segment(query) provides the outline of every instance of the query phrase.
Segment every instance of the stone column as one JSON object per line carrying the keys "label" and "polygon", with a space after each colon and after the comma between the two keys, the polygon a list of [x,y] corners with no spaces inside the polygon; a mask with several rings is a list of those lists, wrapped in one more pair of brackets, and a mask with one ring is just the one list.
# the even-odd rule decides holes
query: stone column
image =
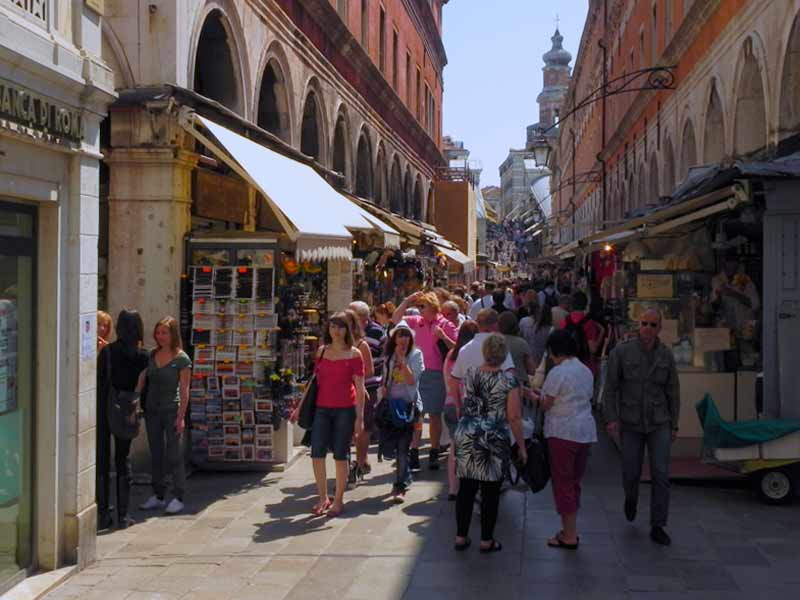
{"label": "stone column", "polygon": [[[63,424],[64,452],[60,459],[63,487],[61,491],[64,519],[64,535],[62,545],[66,561],[84,567],[95,560],[96,507],[95,500],[95,454],[96,442],[95,419],[96,362],[95,343],[96,336],[98,211],[99,198],[98,181],[99,162],[96,155],[82,154],[70,159],[70,177],[68,198],[62,209],[62,221],[65,225],[66,249],[63,256],[61,273],[64,284],[62,301],[67,308],[66,314],[73,317],[64,323],[63,350],[61,361],[64,394],[59,407]],[[85,331],[84,324],[89,324],[89,332]],[[79,315],[78,323],[74,321],[74,315]]]}
{"label": "stone column", "polygon": [[108,301],[111,314],[116,316],[120,309],[127,307],[138,310],[142,316],[145,327],[145,346],[153,346],[152,331],[157,320],[169,315],[179,319],[181,277],[184,267],[184,236],[191,230],[191,173],[197,162],[196,154],[178,148],[114,147],[108,160],[110,169],[109,216]]}

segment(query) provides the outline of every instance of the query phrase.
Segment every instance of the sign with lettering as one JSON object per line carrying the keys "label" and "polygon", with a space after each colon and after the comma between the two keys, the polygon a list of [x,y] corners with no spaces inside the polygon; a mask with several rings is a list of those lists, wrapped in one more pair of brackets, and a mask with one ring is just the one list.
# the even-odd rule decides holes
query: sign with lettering
{"label": "sign with lettering", "polygon": [[669,274],[640,274],[637,275],[637,297],[641,299],[654,299],[658,298],[662,299],[673,298],[674,294],[673,279],[673,275]]}
{"label": "sign with lettering", "polygon": [[17,124],[36,132],[49,141],[57,142],[64,141],[75,143],[80,143],[84,136],[84,129],[83,118],[80,112],[76,109],[10,82],[0,79],[0,120],[6,120]]}

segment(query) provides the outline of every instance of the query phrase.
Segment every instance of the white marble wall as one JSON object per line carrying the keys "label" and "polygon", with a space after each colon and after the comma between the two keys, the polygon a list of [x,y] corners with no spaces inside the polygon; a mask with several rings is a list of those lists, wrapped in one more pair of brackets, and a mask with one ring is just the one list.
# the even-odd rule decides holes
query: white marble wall
{"label": "white marble wall", "polygon": [[0,126],[0,150],[5,153],[0,164],[0,197],[37,206],[39,232],[37,266],[36,396],[34,506],[36,567],[44,571],[75,562],[82,566],[93,560],[96,520],[94,497],[95,457],[95,351],[81,355],[81,317],[95,321],[97,288],[99,125],[113,96],[113,75],[100,58],[101,33],[100,16],[86,8],[81,0],[50,1],[49,21],[38,22],[2,2],[0,7],[0,77],[82,111],[85,124],[85,140],[76,147],[55,146]]}

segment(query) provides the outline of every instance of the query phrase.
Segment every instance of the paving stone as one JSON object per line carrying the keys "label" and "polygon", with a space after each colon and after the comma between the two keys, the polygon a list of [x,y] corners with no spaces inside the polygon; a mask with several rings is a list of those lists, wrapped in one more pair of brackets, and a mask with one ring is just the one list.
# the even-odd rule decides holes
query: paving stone
{"label": "paving stone", "polygon": [[[672,547],[654,545],[648,537],[649,486],[642,485],[639,518],[631,525],[623,516],[618,456],[598,444],[589,464],[578,522],[582,545],[574,552],[548,548],[545,541],[560,527],[549,488],[536,495],[513,489],[502,495],[496,537],[505,544],[502,552],[488,556],[478,553],[479,510],[475,511],[472,526],[473,548],[461,554],[452,549],[455,526],[455,505],[446,501],[446,473],[420,473],[402,506],[387,502],[392,464],[373,461],[373,476],[346,496],[346,510],[342,518],[312,518],[308,513],[316,498],[309,458],[303,458],[286,474],[197,474],[188,481],[191,511],[175,519],[152,513],[137,513],[138,523],[126,530],[98,537],[99,561],[47,596],[48,600],[138,600],[142,599],[221,600],[398,600],[406,598],[438,600],[595,599],[747,599],[800,597],[800,570],[797,566],[800,545],[794,536],[800,525],[800,511],[760,506],[747,489],[674,485],[670,528]],[[151,491],[136,485],[133,500],[138,505]]]}

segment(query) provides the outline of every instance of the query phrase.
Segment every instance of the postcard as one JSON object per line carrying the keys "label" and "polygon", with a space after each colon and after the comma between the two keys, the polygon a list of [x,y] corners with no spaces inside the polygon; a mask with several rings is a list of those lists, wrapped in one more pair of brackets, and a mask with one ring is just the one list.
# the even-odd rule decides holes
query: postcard
{"label": "postcard", "polygon": [[255,450],[254,446],[250,445],[243,445],[241,449],[242,451],[242,460],[249,461],[253,461],[255,457]]}

